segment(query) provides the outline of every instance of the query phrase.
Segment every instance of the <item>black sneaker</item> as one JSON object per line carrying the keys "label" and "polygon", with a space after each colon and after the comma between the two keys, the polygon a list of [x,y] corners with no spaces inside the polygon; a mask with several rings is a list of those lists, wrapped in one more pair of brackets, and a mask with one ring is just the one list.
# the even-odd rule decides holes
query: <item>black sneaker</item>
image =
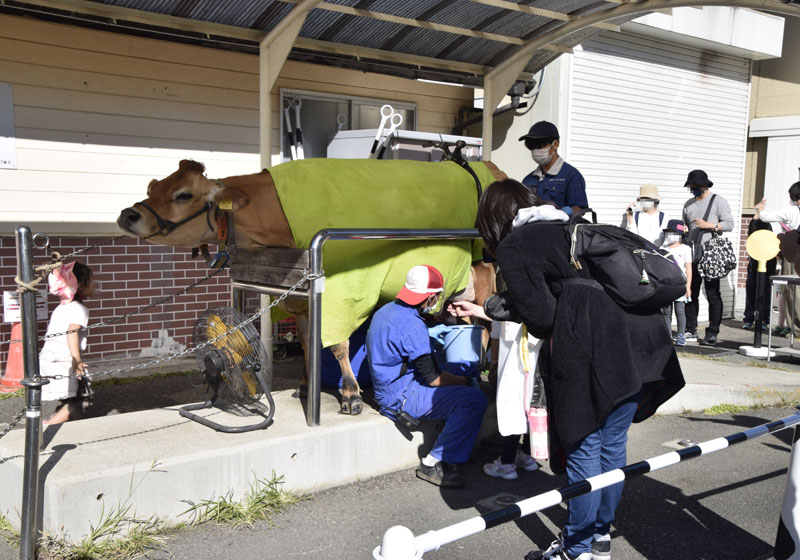
{"label": "black sneaker", "polygon": [[707,334],[704,339],[699,340],[699,344],[705,346],[714,346],[716,345],[718,340],[716,335],[713,335]]}
{"label": "black sneaker", "polygon": [[560,539],[553,542],[547,550],[535,550],[531,551],[526,555],[524,560],[591,560],[592,556],[591,553],[583,553],[575,557],[569,556],[563,548],[563,544]]}
{"label": "black sneaker", "polygon": [[421,479],[441,487],[450,488],[457,488],[462,487],[465,483],[464,479],[457,473],[454,466],[446,464],[438,460],[434,466],[426,466],[421,461],[419,466],[416,470],[416,476]]}
{"label": "black sneaker", "polygon": [[592,560],[610,560],[611,556],[610,549],[611,541],[607,540],[599,541],[593,540],[591,550]]}
{"label": "black sneaker", "polygon": [[685,341],[688,342],[697,342],[698,338],[697,331],[687,331],[685,334]]}

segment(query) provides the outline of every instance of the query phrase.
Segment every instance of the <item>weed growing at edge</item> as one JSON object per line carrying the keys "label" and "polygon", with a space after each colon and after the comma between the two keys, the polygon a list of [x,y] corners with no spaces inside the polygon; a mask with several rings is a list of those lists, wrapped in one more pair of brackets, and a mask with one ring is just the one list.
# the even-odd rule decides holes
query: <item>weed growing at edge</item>
{"label": "weed growing at edge", "polygon": [[290,505],[307,498],[280,489],[284,479],[273,471],[270,479],[256,479],[250,486],[250,491],[238,502],[233,499],[233,492],[229,492],[222,497],[203,500],[198,503],[187,501],[190,508],[180,515],[191,515],[191,524],[195,525],[211,521],[221,524],[225,522],[234,526],[246,525],[250,526],[257,521],[266,521],[272,526],[272,517],[286,506]]}
{"label": "weed growing at edge", "polygon": [[735,405],[731,404],[720,404],[704,410],[704,415],[716,415],[730,413],[735,413],[750,409],[751,407]]}

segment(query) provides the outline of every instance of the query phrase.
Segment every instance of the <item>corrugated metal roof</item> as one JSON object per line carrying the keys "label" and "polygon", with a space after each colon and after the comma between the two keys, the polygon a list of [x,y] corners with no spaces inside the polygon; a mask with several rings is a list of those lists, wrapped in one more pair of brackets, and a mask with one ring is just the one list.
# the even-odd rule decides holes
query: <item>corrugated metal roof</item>
{"label": "corrugated metal roof", "polygon": [[[480,85],[482,78],[471,65],[493,68],[522,48],[522,43],[565,25],[566,19],[600,11],[609,11],[609,17],[622,0],[328,0],[317,3],[307,15],[290,58],[356,68],[381,68],[386,72]],[[297,0],[73,0],[58,7],[58,2],[33,0],[20,2],[6,0],[0,4],[0,13],[22,10],[28,15],[109,28],[113,31],[151,35],[156,38],[200,43],[207,46],[257,53],[257,36],[243,33],[249,31],[269,32],[302,3]],[[601,27],[590,27],[557,40],[553,44],[568,48],[601,31]],[[533,54],[525,70],[534,73],[560,54],[551,50],[540,50]],[[218,40],[227,36],[234,40]]]}

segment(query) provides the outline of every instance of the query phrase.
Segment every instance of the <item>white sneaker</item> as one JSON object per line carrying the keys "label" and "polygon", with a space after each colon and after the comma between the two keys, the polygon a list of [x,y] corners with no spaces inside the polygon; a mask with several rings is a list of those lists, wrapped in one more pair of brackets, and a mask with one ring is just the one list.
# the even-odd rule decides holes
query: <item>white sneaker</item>
{"label": "white sneaker", "polygon": [[526,471],[531,472],[536,471],[539,467],[539,466],[533,457],[518,448],[515,460],[515,465],[522,468]]}
{"label": "white sneaker", "polygon": [[515,465],[511,464],[503,464],[499,457],[491,463],[484,464],[483,469],[485,474],[489,475],[489,476],[501,478],[507,480],[512,480],[517,479],[518,475],[517,474]]}

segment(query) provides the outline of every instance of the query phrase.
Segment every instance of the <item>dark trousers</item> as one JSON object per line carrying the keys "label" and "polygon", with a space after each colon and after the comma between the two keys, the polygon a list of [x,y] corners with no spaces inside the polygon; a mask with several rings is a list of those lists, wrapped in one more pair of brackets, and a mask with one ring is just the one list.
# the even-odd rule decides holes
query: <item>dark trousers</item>
{"label": "dark trousers", "polygon": [[[757,280],[758,276],[757,267],[757,263],[750,259],[746,281],[746,301],[744,313],[744,322],[754,322],[754,313],[756,305],[757,293]],[[763,324],[769,324],[771,319],[770,306],[770,283],[769,278],[776,273],[776,261],[773,259],[767,262],[767,269],[763,279],[762,296],[761,317]]]}
{"label": "dark trousers", "polygon": [[709,325],[706,331],[706,335],[718,335],[722,317],[723,309],[723,304],[720,291],[720,279],[703,279],[700,275],[696,261],[692,265],[691,297],[691,301],[686,303],[685,307],[686,317],[686,328],[687,332],[696,332],[698,323],[697,319],[699,310],[699,299],[701,283],[705,285],[705,292],[708,303]]}

